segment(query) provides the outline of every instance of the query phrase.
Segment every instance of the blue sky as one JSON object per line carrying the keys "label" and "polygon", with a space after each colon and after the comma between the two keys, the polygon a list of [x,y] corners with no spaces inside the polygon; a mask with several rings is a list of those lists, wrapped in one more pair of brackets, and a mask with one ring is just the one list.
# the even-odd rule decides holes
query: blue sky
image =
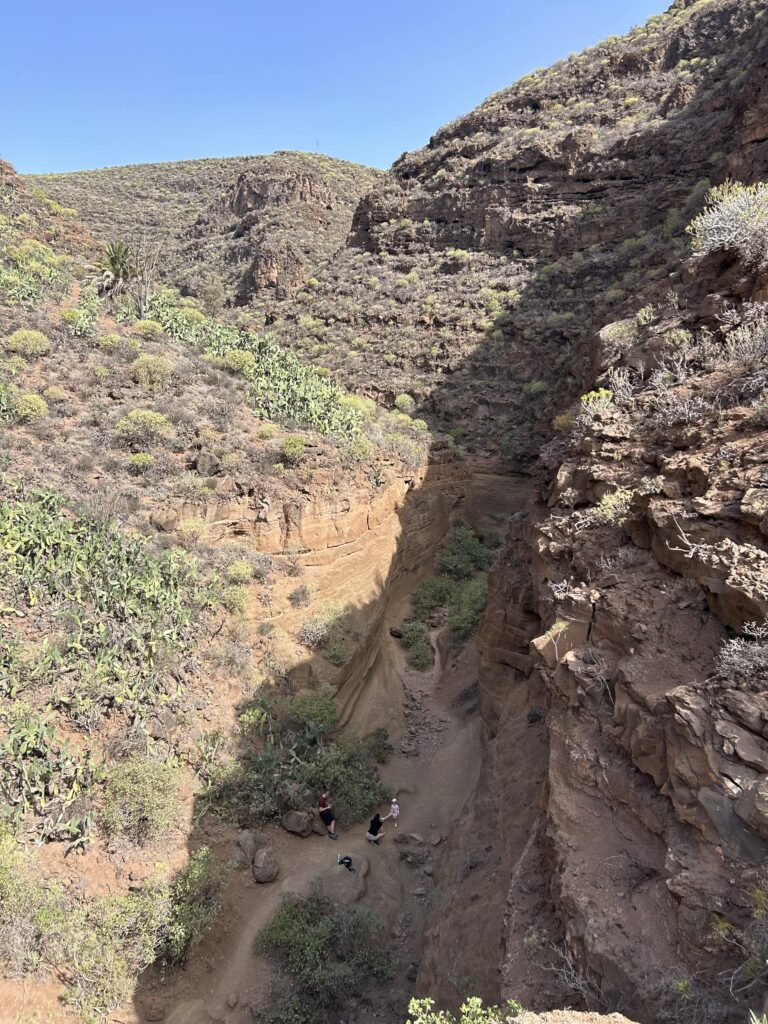
{"label": "blue sky", "polygon": [[0,99],[0,154],[23,172],[60,171],[131,163],[270,152],[277,149],[316,151],[385,168],[405,150],[421,147],[435,130],[527,72],[631,27],[665,8],[666,0],[395,0],[375,3],[364,0],[272,0],[153,0],[7,0],[0,16],[4,85]]}

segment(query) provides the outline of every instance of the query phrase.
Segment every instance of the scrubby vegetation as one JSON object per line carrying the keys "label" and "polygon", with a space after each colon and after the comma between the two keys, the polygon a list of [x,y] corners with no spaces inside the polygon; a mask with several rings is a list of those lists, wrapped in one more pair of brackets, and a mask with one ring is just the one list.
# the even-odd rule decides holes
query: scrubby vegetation
{"label": "scrubby vegetation", "polygon": [[314,803],[315,794],[331,789],[338,822],[348,825],[363,819],[371,807],[385,800],[387,793],[378,777],[375,765],[385,746],[378,734],[365,741],[341,733],[333,696],[328,691],[318,691],[292,697],[281,697],[271,693],[258,696],[240,712],[241,751],[235,759],[218,764],[210,772],[211,786],[205,800],[244,825],[258,824],[275,818],[290,809],[304,809]]}
{"label": "scrubby vegetation", "polygon": [[517,1001],[510,1000],[503,1007],[493,1006],[484,1007],[482,1001],[476,997],[471,997],[461,1005],[458,1018],[448,1011],[434,1009],[434,1000],[427,998],[410,1000],[407,1024],[507,1024],[518,1019],[524,1010]]}
{"label": "scrubby vegetation", "polygon": [[[252,284],[248,271],[254,254],[265,241],[283,253],[306,252],[316,261],[332,254],[343,242],[356,203],[383,175],[377,170],[315,154],[281,152],[266,156],[251,156],[136,165],[71,173],[33,176],[32,180],[54,198],[76,209],[103,243],[137,236],[167,239],[159,273],[173,284],[183,285],[202,302],[210,315],[248,294]],[[280,202],[295,189],[297,181],[311,179],[318,191],[324,188],[332,199],[331,212],[318,220],[311,205]],[[251,187],[260,189],[260,199],[266,199],[258,221],[232,236],[232,221],[242,215],[237,198]],[[125,253],[117,246],[106,265],[112,274],[124,265]]]}
{"label": "scrubby vegetation", "polygon": [[180,684],[167,669],[167,659],[190,653],[200,618],[214,603],[214,591],[203,582],[195,561],[177,549],[153,557],[142,540],[125,536],[112,521],[97,521],[67,508],[60,497],[51,491],[29,491],[5,482],[0,503],[0,595],[13,614],[24,617],[26,608],[46,609],[39,635],[7,630],[2,635],[3,688],[15,696],[32,683],[47,688],[54,706],[63,707],[72,719],[86,728],[93,727],[101,711],[111,707],[150,705],[175,696]]}
{"label": "scrubby vegetation", "polygon": [[155,882],[137,891],[92,898],[67,894],[60,886],[40,875],[33,860],[21,850],[12,834],[0,824],[0,954],[5,968],[15,975],[23,976],[56,966],[67,982],[66,1000],[85,1024],[100,1019],[132,995],[137,975],[158,958],[178,963],[209,928],[218,908],[219,894],[228,874],[228,867],[217,862],[208,848],[200,848],[170,883]]}
{"label": "scrubby vegetation", "polygon": [[392,973],[391,956],[384,946],[380,927],[373,912],[334,904],[325,894],[317,882],[306,896],[287,894],[275,916],[257,938],[256,949],[272,956],[289,977],[291,991],[274,1014],[265,1019],[293,1024],[315,1024],[328,1019],[330,1013],[341,1008],[350,997],[362,995],[369,984],[389,979]]}
{"label": "scrubby vegetation", "polygon": [[100,827],[109,839],[115,842],[124,840],[140,846],[155,841],[168,832],[178,812],[179,770],[168,762],[163,763],[145,755],[135,754],[128,759],[107,769],[104,779],[104,789],[99,816]]}
{"label": "scrubby vegetation", "polygon": [[7,825],[0,823],[0,958],[6,971],[13,977],[34,973],[55,960],[57,940],[64,924],[61,890],[56,886],[46,886],[41,880],[33,859],[24,854]]}
{"label": "scrubby vegetation", "polygon": [[424,624],[437,615],[440,620],[444,614],[452,638],[459,642],[466,640],[475,630],[479,622],[487,600],[487,579],[477,575],[490,567],[500,540],[497,535],[477,536],[464,524],[458,524],[437,556],[440,575],[426,578],[416,589],[413,596],[413,609],[415,620],[404,623],[402,643],[408,651],[408,662],[419,671],[429,668],[433,661],[433,651]]}
{"label": "scrubby vegetation", "polygon": [[748,263],[763,264],[768,258],[768,184],[761,182],[751,185],[729,181],[707,193],[705,209],[693,221],[687,229],[692,236],[695,251],[702,255],[721,250],[732,250]]}

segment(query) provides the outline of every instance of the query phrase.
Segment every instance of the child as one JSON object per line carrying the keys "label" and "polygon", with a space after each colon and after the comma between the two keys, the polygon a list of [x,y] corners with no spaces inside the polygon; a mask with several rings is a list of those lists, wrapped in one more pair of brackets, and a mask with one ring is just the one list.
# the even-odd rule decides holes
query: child
{"label": "child", "polygon": [[396,797],[393,797],[391,801],[391,807],[389,817],[393,819],[394,828],[398,827],[397,821],[400,811],[399,805]]}

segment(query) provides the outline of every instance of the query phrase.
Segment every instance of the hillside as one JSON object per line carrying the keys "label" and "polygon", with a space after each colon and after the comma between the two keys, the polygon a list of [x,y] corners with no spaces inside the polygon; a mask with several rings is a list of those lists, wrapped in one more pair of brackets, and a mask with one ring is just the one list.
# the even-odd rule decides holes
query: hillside
{"label": "hillside", "polygon": [[[487,1020],[577,1019],[561,1006],[643,1024],[742,1024],[768,1001],[768,814],[768,12],[761,0],[679,0],[644,26],[524,78],[441,130],[384,175],[357,168],[333,184],[334,160],[280,154],[244,168],[219,160],[209,182],[190,165],[154,165],[148,209],[134,205],[145,169],[118,169],[137,186],[123,212],[111,212],[116,170],[25,182],[3,165],[0,248],[0,426],[3,449],[0,610],[3,764],[13,783],[9,831],[0,833],[0,881],[17,878],[13,906],[41,906],[40,918],[21,915],[25,944],[0,988],[3,1004],[21,1012],[29,984],[44,1016],[58,1014],[60,990],[43,968],[55,963],[79,1012],[139,1024],[404,1022],[412,995],[455,1010],[470,994],[507,1007]],[[145,216],[172,225],[165,201],[189,183],[167,277],[190,295],[154,283],[145,314],[137,313],[134,281],[98,294],[103,241]],[[96,986],[98,955],[76,974],[47,922],[74,913],[77,954],[88,921],[103,942],[107,892],[118,898],[123,969]],[[135,758],[171,801],[132,831],[119,775]],[[17,738],[32,724],[58,789],[53,808],[22,772]],[[403,827],[372,847],[364,821],[398,795]],[[326,786],[339,807],[339,841],[328,842],[314,808]],[[231,306],[215,311],[195,274],[223,274]],[[39,859],[15,861],[20,839]]]}
{"label": "hillside", "polygon": [[163,273],[168,283],[198,297],[207,295],[217,308],[226,301],[240,304],[265,287],[281,292],[307,281],[315,264],[331,257],[344,243],[351,216],[360,198],[382,178],[381,172],[321,155],[281,152],[272,155],[183,161],[174,163],[137,165],[69,173],[29,176],[29,180],[59,203],[74,208],[100,241],[106,243],[147,233],[163,240]]}

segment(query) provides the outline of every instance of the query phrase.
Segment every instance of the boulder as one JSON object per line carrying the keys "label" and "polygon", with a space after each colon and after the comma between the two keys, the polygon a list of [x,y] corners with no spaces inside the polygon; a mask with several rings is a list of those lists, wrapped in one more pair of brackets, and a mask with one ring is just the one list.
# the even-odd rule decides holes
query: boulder
{"label": "boulder", "polygon": [[207,477],[215,476],[220,472],[221,466],[221,461],[216,455],[209,451],[202,450],[197,456],[195,463],[195,468],[200,475]]}
{"label": "boulder", "polygon": [[150,518],[150,522],[153,527],[160,532],[164,532],[168,533],[173,532],[178,524],[179,518],[178,512],[169,508],[159,508],[152,511]]}
{"label": "boulder", "polygon": [[270,845],[260,849],[255,853],[252,865],[252,872],[254,880],[258,883],[263,884],[272,882],[277,878],[279,871],[279,866],[273,849]]}
{"label": "boulder", "polygon": [[261,833],[251,830],[244,829],[239,832],[234,844],[234,848],[231,859],[240,866],[246,867],[251,865],[258,850],[262,849],[267,843],[266,837]]}
{"label": "boulder", "polygon": [[298,811],[293,810],[287,812],[282,816],[281,821],[283,828],[292,833],[304,837],[309,836],[313,830],[313,816],[312,812]]}

